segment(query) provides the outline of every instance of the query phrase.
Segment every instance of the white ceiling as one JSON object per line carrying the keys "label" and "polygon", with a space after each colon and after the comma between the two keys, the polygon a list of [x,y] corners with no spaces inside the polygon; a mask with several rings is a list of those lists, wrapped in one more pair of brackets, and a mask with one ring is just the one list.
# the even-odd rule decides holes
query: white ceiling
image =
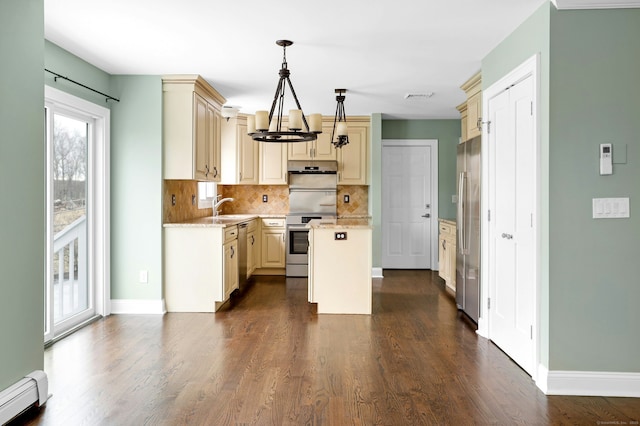
{"label": "white ceiling", "polygon": [[[378,112],[386,118],[422,119],[429,118],[459,118],[456,106],[465,99],[459,85],[480,69],[482,58],[487,54],[547,0],[325,0],[319,3],[296,0],[234,0],[45,0],[45,38],[110,74],[161,75],[179,73],[201,74],[234,106],[247,113],[269,108],[273,99],[282,59],[282,49],[274,43],[278,39],[294,40],[294,45],[287,49],[287,59],[293,85],[305,114],[317,112],[327,115],[335,114],[335,88],[347,88],[345,107],[347,115],[367,115]],[[435,92],[432,98],[404,99],[405,94]],[[125,98],[126,93],[113,94]]]}

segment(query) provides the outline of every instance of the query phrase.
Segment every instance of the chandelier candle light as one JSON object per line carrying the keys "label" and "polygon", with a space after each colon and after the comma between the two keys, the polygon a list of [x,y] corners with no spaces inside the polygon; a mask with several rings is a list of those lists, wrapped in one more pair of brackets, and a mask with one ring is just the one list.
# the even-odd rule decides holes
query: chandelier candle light
{"label": "chandelier candle light", "polygon": [[[255,116],[247,116],[247,132],[254,140],[262,142],[304,142],[316,140],[318,134],[322,132],[322,114],[310,114],[308,123],[289,78],[290,72],[287,67],[286,54],[286,48],[294,43],[288,40],[279,40],[275,43],[283,48],[283,58],[282,67],[279,72],[280,77],[270,111],[256,111]],[[297,109],[289,110],[288,121],[288,129],[283,129],[283,116],[284,100],[287,84],[295,101]]]}
{"label": "chandelier candle light", "polygon": [[349,143],[348,136],[348,131],[345,111],[344,108],[344,104],[345,96],[343,95],[346,91],[346,89],[335,89],[335,93],[337,93],[336,100],[337,101],[336,114],[334,120],[334,124],[331,139],[332,142],[337,149]]}

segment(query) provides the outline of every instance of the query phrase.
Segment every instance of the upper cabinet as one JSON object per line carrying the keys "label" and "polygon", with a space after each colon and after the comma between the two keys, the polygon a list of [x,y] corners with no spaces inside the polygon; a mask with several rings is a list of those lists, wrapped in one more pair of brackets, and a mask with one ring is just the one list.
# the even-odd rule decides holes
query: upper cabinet
{"label": "upper cabinet", "polygon": [[221,117],[220,113],[221,105],[227,101],[199,75],[172,75],[163,77],[163,152],[164,170],[163,175],[165,179],[200,180],[220,182],[221,178]]}
{"label": "upper cabinet", "polygon": [[317,135],[317,140],[304,143],[288,143],[288,160],[337,160],[337,153],[335,148],[331,141],[331,134],[333,127],[333,119],[330,123],[323,120],[323,132]]}
{"label": "upper cabinet", "polygon": [[240,114],[237,118],[232,118],[227,121],[223,119],[221,135],[222,143],[222,162],[224,166],[222,173],[221,183],[226,184],[244,184],[251,185],[259,183],[259,143],[253,140],[247,133],[246,116]]}
{"label": "upper cabinet", "polygon": [[[466,109],[466,123],[463,124],[463,128],[466,124],[466,133],[462,133],[462,140],[465,141],[481,135],[482,131],[482,103],[481,80],[481,74],[479,71],[460,87],[465,91],[467,96]],[[463,111],[460,111],[462,116]]]}
{"label": "upper cabinet", "polygon": [[259,159],[260,163],[259,170],[259,184],[276,185],[287,185],[287,143],[259,142]]}
{"label": "upper cabinet", "polygon": [[368,168],[369,142],[369,135],[370,121],[368,117],[365,119],[358,117],[351,118],[353,119],[348,118],[348,131],[349,143],[341,148],[337,149],[338,171],[338,185],[368,185]]}

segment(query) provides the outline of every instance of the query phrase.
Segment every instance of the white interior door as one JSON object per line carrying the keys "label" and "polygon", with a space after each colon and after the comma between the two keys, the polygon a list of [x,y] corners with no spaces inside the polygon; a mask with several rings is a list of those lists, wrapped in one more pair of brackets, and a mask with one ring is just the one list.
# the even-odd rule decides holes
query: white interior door
{"label": "white interior door", "polygon": [[383,246],[382,259],[382,267],[394,269],[432,269],[434,261],[432,254],[438,251],[434,249],[433,238],[437,238],[437,233],[433,231],[437,218],[437,193],[434,189],[433,166],[434,159],[437,163],[437,148],[436,141],[413,142],[406,141],[393,143],[383,143],[382,158],[382,242]]}
{"label": "white interior door", "polygon": [[489,100],[489,174],[491,218],[489,228],[490,265],[489,278],[490,285],[489,334],[491,339],[528,373],[533,373],[535,358],[534,346],[535,270],[535,235],[534,231],[535,189],[535,149],[533,105],[534,84],[532,75],[524,79]]}

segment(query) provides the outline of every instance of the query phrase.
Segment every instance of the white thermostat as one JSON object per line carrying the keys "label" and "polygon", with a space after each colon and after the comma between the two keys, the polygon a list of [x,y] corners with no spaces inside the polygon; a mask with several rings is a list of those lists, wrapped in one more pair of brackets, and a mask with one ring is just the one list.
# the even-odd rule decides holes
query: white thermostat
{"label": "white thermostat", "polygon": [[600,144],[600,175],[612,175],[612,144],[608,143],[603,143],[605,144]]}

